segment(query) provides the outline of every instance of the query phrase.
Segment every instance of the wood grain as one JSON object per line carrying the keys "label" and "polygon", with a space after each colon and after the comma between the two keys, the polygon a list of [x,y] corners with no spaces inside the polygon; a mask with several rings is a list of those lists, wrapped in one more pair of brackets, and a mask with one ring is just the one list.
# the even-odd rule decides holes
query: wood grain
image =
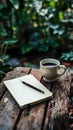
{"label": "wood grain", "polygon": [[71,79],[73,76],[71,75],[67,72],[56,81],[52,83],[50,83],[43,81],[43,78],[41,73],[39,69],[34,69],[21,67],[17,67],[12,71],[7,73],[3,81],[9,79],[7,80],[18,77],[23,76],[30,73],[34,75],[35,77],[36,78],[41,82],[53,93],[53,97],[51,100],[44,102],[38,104],[31,107],[29,106],[25,109],[21,110],[18,106],[17,104],[10,94],[5,88],[2,82],[0,84],[0,130],[69,130],[68,110],[68,106],[70,102],[69,101],[70,89],[70,85]]}
{"label": "wood grain", "polygon": [[[45,122],[44,129],[45,130],[49,130],[47,129],[52,130],[69,130],[68,110],[69,101],[70,85],[71,77],[68,73],[68,72],[66,73],[61,77],[56,82],[52,83],[51,90],[52,88],[53,98],[50,103],[50,107],[49,109],[49,105],[48,103],[48,108]],[[50,111],[51,113],[51,114],[49,113]]]}
{"label": "wood grain", "polygon": [[[0,106],[3,106],[3,109],[0,110],[0,130],[13,130],[15,127],[15,125],[19,118],[21,111],[18,106],[17,104],[8,91],[7,91],[2,98],[0,102]],[[25,68],[20,67],[16,68],[12,71],[8,73],[7,74],[5,78],[2,80],[5,80],[15,78],[19,76],[22,76],[29,73],[30,69],[26,68]],[[4,102],[5,98],[9,99],[8,100],[7,102]]]}

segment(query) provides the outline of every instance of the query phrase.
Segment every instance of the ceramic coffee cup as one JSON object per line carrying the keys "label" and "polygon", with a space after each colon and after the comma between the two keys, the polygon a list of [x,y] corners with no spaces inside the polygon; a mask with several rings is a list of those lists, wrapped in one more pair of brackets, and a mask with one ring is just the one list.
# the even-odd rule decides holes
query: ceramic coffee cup
{"label": "ceramic coffee cup", "polygon": [[52,82],[56,80],[62,75],[66,72],[66,66],[60,64],[60,61],[56,59],[50,58],[46,58],[48,59],[44,59],[40,61],[40,70],[42,74],[44,80],[50,82]]}

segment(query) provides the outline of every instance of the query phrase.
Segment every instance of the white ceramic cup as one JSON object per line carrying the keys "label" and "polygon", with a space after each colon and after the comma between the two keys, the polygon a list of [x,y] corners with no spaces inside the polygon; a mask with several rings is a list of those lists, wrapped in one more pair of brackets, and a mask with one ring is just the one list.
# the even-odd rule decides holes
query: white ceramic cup
{"label": "white ceramic cup", "polygon": [[44,80],[50,82],[52,82],[56,80],[62,75],[66,72],[66,66],[60,64],[60,61],[56,59],[50,58],[46,58],[48,59],[44,59],[40,61],[40,70],[42,74]]}

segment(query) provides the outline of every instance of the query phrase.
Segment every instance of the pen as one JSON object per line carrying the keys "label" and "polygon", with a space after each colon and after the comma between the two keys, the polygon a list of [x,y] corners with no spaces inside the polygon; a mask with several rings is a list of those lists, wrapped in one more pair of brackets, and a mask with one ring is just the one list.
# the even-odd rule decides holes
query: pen
{"label": "pen", "polygon": [[22,83],[35,90],[39,92],[43,93],[45,92],[41,90],[30,84],[23,81],[21,81]]}

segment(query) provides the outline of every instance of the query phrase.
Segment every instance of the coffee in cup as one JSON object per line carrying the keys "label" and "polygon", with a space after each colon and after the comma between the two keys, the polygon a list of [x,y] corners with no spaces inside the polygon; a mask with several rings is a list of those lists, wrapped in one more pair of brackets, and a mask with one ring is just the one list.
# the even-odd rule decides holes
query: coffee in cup
{"label": "coffee in cup", "polygon": [[56,59],[50,58],[46,58],[48,59],[44,59],[40,61],[40,70],[42,74],[44,80],[50,82],[52,82],[56,80],[62,75],[66,72],[66,66],[60,64],[60,61]]}

